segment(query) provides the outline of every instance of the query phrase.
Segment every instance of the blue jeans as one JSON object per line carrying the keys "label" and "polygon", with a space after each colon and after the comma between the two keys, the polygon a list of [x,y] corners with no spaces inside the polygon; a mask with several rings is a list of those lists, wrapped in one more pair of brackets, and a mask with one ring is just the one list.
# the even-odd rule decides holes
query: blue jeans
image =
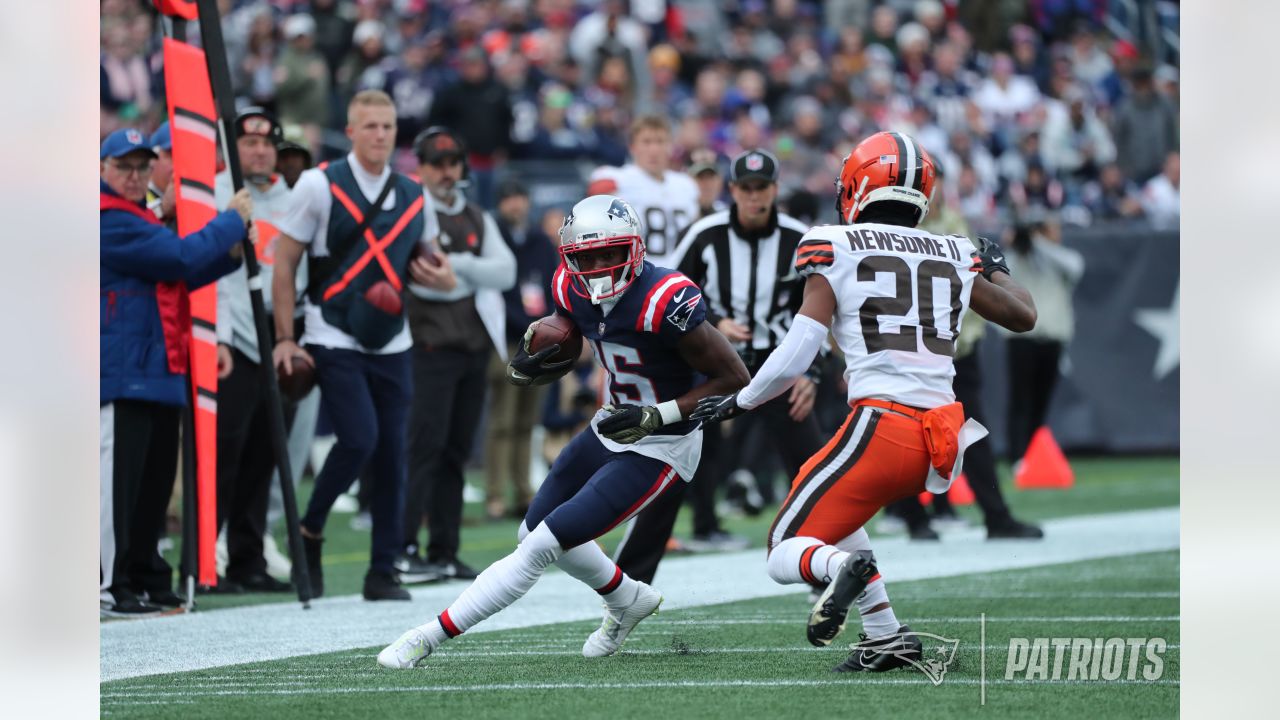
{"label": "blue jeans", "polygon": [[332,423],[337,440],[316,480],[316,485],[301,523],[310,533],[321,534],[329,512],[336,498],[346,491],[368,463],[372,482],[370,509],[372,519],[371,570],[390,573],[401,543],[404,500],[407,475],[406,452],[407,423],[412,394],[410,351],[385,355],[310,346],[306,349],[315,358],[318,384],[325,413]]}

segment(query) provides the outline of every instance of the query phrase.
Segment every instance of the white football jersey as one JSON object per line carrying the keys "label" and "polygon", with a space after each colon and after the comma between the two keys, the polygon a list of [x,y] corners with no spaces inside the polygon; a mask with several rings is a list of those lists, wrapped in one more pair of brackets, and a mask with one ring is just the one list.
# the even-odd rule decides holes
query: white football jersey
{"label": "white football jersey", "polygon": [[797,248],[797,270],[803,275],[819,273],[826,277],[834,291],[838,305],[831,331],[845,356],[849,400],[875,397],[929,410],[955,401],[952,385],[955,345],[977,273],[973,269],[977,249],[967,237],[935,235],[924,230],[880,224],[863,224],[815,227],[806,234]]}
{"label": "white football jersey", "polygon": [[658,181],[635,164],[629,163],[621,167],[604,166],[593,172],[590,179],[590,191],[594,194],[613,194],[631,204],[640,217],[646,248],[646,258],[658,266],[668,267],[666,260],[675,249],[680,239],[679,233],[699,218],[698,191],[696,184],[687,174],[670,170],[665,171],[663,181]]}

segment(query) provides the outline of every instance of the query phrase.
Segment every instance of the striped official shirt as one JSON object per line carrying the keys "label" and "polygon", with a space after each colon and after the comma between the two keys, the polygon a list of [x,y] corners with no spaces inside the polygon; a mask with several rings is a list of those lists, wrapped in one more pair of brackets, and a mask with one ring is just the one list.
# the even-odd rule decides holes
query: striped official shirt
{"label": "striped official shirt", "polygon": [[708,319],[714,323],[728,317],[751,329],[751,342],[736,344],[736,349],[761,351],[774,349],[783,338],[802,302],[804,280],[795,270],[797,245],[809,227],[788,215],[774,211],[768,227],[750,239],[744,237],[736,218],[736,205],[702,218],[687,229],[679,245],[668,261],[702,288]]}

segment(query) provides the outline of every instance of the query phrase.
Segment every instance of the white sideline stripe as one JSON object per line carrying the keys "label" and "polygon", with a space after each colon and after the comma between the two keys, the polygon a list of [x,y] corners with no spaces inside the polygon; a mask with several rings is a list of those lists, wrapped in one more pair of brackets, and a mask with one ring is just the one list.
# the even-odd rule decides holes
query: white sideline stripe
{"label": "white sideline stripe", "polygon": [[[784,679],[770,680],[647,681],[628,683],[518,683],[432,686],[428,685],[319,688],[315,687],[270,689],[265,687],[273,683],[256,683],[253,689],[201,689],[192,685],[183,690],[139,692],[135,693],[112,691],[101,693],[101,699],[116,701],[126,704],[135,699],[166,698],[180,699],[192,696],[256,696],[335,695],[394,693],[411,693],[430,694],[464,692],[572,690],[610,690],[741,687],[813,687],[883,685],[933,685],[927,677],[877,678],[859,674],[848,680],[837,678],[826,680]],[[1142,680],[1072,680],[1044,681],[988,679],[986,685],[1085,685],[1102,687],[1111,686],[1153,685],[1179,686],[1179,679]],[[977,685],[984,681],[976,678],[946,678],[943,682],[949,685]],[[405,672],[430,672],[426,667]]]}
{"label": "white sideline stripe", "polygon": [[[139,620],[103,623],[100,627],[100,668],[102,681],[217,667],[384,645],[399,636],[404,630],[429,620],[453,601],[465,586],[457,582],[412,588],[413,603],[367,603],[357,595],[319,599],[308,612],[289,602]],[[988,542],[983,529],[973,528],[950,533],[944,542],[924,548],[903,538],[873,539],[880,568],[892,590],[894,582],[1032,567],[1179,548],[1179,509],[1159,509],[1066,518],[1045,522],[1046,539],[1036,542]],[[740,552],[667,559],[659,569],[656,583],[665,595],[664,609],[684,609],[748,599],[807,593],[807,586],[779,586],[768,577],[762,548]],[[495,631],[599,618],[599,597],[566,574],[548,573],[521,601],[469,631],[468,637]]]}
{"label": "white sideline stripe", "polygon": [[[844,654],[847,650],[807,646],[773,646],[769,647],[722,647],[714,648],[692,647],[686,652],[677,652],[670,649],[624,649],[620,655],[655,656],[739,654],[769,654],[786,653],[805,654],[828,653]],[[473,658],[516,657],[581,657],[580,642],[574,647],[565,646],[554,650],[491,650],[477,651],[470,648],[447,652],[440,651],[433,653],[432,658],[447,659],[451,662],[464,662]],[[222,674],[203,676],[191,682],[184,683],[182,687],[235,683],[262,676],[262,669],[242,670],[229,669]],[[993,653],[1008,652],[1009,644],[970,645],[962,642],[958,648],[958,652],[978,652],[980,648]],[[327,680],[333,677],[333,673],[289,673],[288,677],[293,681]],[[1166,643],[1166,649],[1180,649],[1180,643]],[[376,654],[370,653],[360,657],[375,658]]]}

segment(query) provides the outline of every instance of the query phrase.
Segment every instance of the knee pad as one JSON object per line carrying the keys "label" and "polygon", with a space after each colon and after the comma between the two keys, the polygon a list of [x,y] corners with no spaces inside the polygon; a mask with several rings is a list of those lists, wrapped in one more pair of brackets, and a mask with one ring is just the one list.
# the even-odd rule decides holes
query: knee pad
{"label": "knee pad", "polygon": [[768,557],[768,571],[771,578],[779,584],[792,584],[810,582],[802,571],[801,563],[810,548],[819,547],[814,552],[819,552],[825,543],[817,538],[807,537],[792,537],[774,546]]}
{"label": "knee pad", "polygon": [[542,570],[555,563],[564,552],[559,541],[544,521],[528,533],[522,540],[517,548],[517,552],[525,557],[529,564]]}

